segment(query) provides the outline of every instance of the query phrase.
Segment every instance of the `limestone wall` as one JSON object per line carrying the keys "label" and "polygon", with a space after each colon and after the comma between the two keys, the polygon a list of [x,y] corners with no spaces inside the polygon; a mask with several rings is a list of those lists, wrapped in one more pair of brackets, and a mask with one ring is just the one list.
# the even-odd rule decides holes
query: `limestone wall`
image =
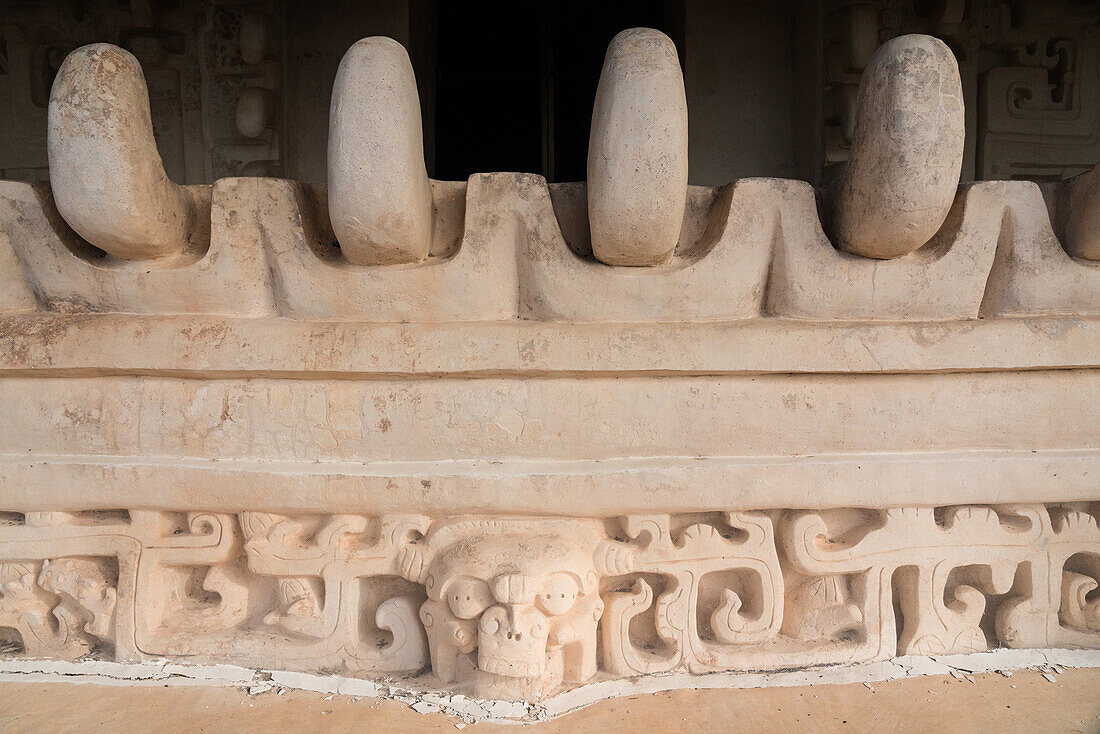
{"label": "limestone wall", "polygon": [[230,177],[194,187],[174,182],[154,144],[148,82],[134,56],[108,43],[78,48],[62,65],[48,105],[51,186],[0,181],[0,643],[9,655],[137,661],[155,658],[397,677],[414,687],[533,701],[585,682],[668,672],[765,671],[1007,647],[1100,647],[1100,490],[1100,309],[1095,170],[1058,184],[997,180],[955,187],[967,151],[959,66],[940,40],[915,34],[888,41],[872,55],[858,91],[851,161],[827,188],[791,179],[748,178],[713,187],[688,186],[683,79],[666,37],[652,29],[630,29],[611,42],[601,75],[586,183],[550,184],[537,174],[477,173],[465,181],[431,181],[424,166],[416,79],[403,47],[392,39],[365,38],[346,55],[332,101],[328,186],[270,177]]}

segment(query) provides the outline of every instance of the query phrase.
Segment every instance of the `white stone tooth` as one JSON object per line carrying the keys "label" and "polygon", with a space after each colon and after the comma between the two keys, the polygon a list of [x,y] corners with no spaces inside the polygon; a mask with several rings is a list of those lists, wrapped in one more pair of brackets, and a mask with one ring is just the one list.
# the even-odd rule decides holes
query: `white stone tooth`
{"label": "white stone tooth", "polygon": [[606,264],[639,266],[659,264],[669,259],[676,245],[683,220],[688,181],[688,147],[687,108],[683,77],[674,43],[661,32],[643,27],[621,31],[610,43],[602,69],[593,110],[588,155],[588,209],[593,255]]}
{"label": "white stone tooth", "polygon": [[238,99],[236,113],[236,126],[238,133],[247,138],[258,139],[273,125],[275,109],[275,97],[271,91],[260,87],[247,87],[240,92]]}
{"label": "white stone tooth", "polygon": [[1072,256],[1100,262],[1100,165],[1087,172],[1060,184],[1058,188],[1058,214],[1061,219],[1061,231],[1064,249]]}
{"label": "white stone tooth", "polygon": [[965,121],[961,82],[955,56],[943,42],[931,36],[913,34],[895,38],[882,45],[871,58],[861,78],[856,106],[855,129],[849,162],[833,188],[831,236],[836,247],[866,257],[882,259],[901,257],[918,249],[934,235],[947,217],[957,190],[964,148]]}
{"label": "white stone tooth", "polygon": [[333,88],[328,149],[329,212],[334,232],[345,258],[351,263],[367,265],[415,262],[428,257],[431,237],[432,217],[431,188],[424,161],[420,106],[413,69],[406,50],[398,42],[386,37],[372,37],[355,42],[342,59]]}
{"label": "white stone tooth", "polygon": [[48,149],[51,185],[57,209],[68,224],[88,242],[120,258],[141,259],[168,257],[188,249],[188,235],[194,219],[194,201],[186,190],[170,181],[165,173],[153,134],[147,86],[139,62],[131,53],[110,44],[100,43],[76,48],[64,61],[52,86],[48,115]]}
{"label": "white stone tooth", "polygon": [[241,20],[238,38],[242,60],[247,64],[252,65],[260,64],[273,51],[277,41],[277,28],[271,16],[265,13],[257,12],[246,12]]}

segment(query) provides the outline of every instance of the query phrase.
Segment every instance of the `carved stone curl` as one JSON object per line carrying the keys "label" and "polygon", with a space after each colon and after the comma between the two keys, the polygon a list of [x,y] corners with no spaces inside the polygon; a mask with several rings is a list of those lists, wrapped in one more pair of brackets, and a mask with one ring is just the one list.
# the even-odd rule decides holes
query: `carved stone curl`
{"label": "carved stone curl", "polygon": [[973,652],[996,644],[1014,647],[1100,647],[1100,538],[1094,503],[1069,504],[695,513],[590,519],[556,517],[297,515],[247,511],[236,514],[138,510],[8,513],[0,526],[0,652],[70,659],[92,654],[126,662],[161,658],[316,671],[418,676],[430,663],[432,676],[417,681],[490,698],[537,700],[599,675],[626,677],[663,672],[762,671],[886,659],[894,655]]}

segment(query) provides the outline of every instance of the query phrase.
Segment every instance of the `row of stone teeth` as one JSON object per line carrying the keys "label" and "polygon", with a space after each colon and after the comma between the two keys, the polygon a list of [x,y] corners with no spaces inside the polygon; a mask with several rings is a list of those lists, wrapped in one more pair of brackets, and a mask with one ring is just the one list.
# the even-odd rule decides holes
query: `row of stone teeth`
{"label": "row of stone teeth", "polygon": [[[821,195],[824,224],[837,247],[860,256],[883,259],[905,256],[924,245],[944,222],[955,195],[964,149],[963,97],[957,63],[948,46],[931,36],[907,35],[888,41],[872,56],[860,82],[851,157],[842,175]],[[163,168],[153,135],[147,89],[138,60],[124,50],[105,43],[75,49],[63,63],[50,93],[48,141],[51,183],[58,210],[72,229],[99,248],[123,259],[170,258],[188,250],[200,207],[189,190],[170,181]],[[679,238],[688,186],[688,115],[683,78],[674,43],[658,30],[639,28],[618,33],[607,50],[594,105],[588,155],[587,207],[593,255],[608,265],[647,266],[668,261]],[[414,263],[428,258],[433,223],[431,188],[424,161],[420,106],[413,69],[406,50],[393,39],[372,36],[355,43],[342,59],[332,94],[328,148],[328,204],[332,226],[346,261],[362,265]],[[1084,226],[1068,227],[1065,246],[1071,254],[1100,260],[1100,237],[1090,225],[1093,197],[1089,193]]]}

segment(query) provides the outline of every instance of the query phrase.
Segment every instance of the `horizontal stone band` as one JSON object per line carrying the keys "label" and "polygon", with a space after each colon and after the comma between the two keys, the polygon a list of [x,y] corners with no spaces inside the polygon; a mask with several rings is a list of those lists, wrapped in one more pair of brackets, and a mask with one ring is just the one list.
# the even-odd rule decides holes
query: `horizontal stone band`
{"label": "horizontal stone band", "polygon": [[71,659],[90,654],[122,661],[156,658],[393,676],[414,675],[429,668],[435,682],[489,698],[538,700],[573,682],[675,671],[768,670],[887,659],[898,654],[930,655],[980,651],[991,647],[1096,647],[1100,642],[1097,602],[1100,538],[1094,509],[1082,504],[988,506],[630,515],[599,520],[567,517],[369,515],[285,515],[266,512],[215,513],[130,510],[0,513],[0,632],[26,655]]}
{"label": "horizontal stone band", "polygon": [[879,509],[902,503],[925,506],[952,503],[1087,501],[1096,499],[1096,477],[1100,471],[1100,450],[927,452],[902,454],[857,454],[790,457],[673,457],[588,461],[534,460],[482,460],[427,462],[253,462],[156,457],[0,455],[0,473],[6,507],[22,511],[64,511],[77,496],[83,509],[109,509],[125,502],[133,506],[233,512],[239,509],[263,509],[284,512],[409,512],[428,506],[447,513],[469,513],[496,506],[507,513],[536,514],[707,511],[716,507],[770,509],[794,506],[823,509],[848,506]]}

